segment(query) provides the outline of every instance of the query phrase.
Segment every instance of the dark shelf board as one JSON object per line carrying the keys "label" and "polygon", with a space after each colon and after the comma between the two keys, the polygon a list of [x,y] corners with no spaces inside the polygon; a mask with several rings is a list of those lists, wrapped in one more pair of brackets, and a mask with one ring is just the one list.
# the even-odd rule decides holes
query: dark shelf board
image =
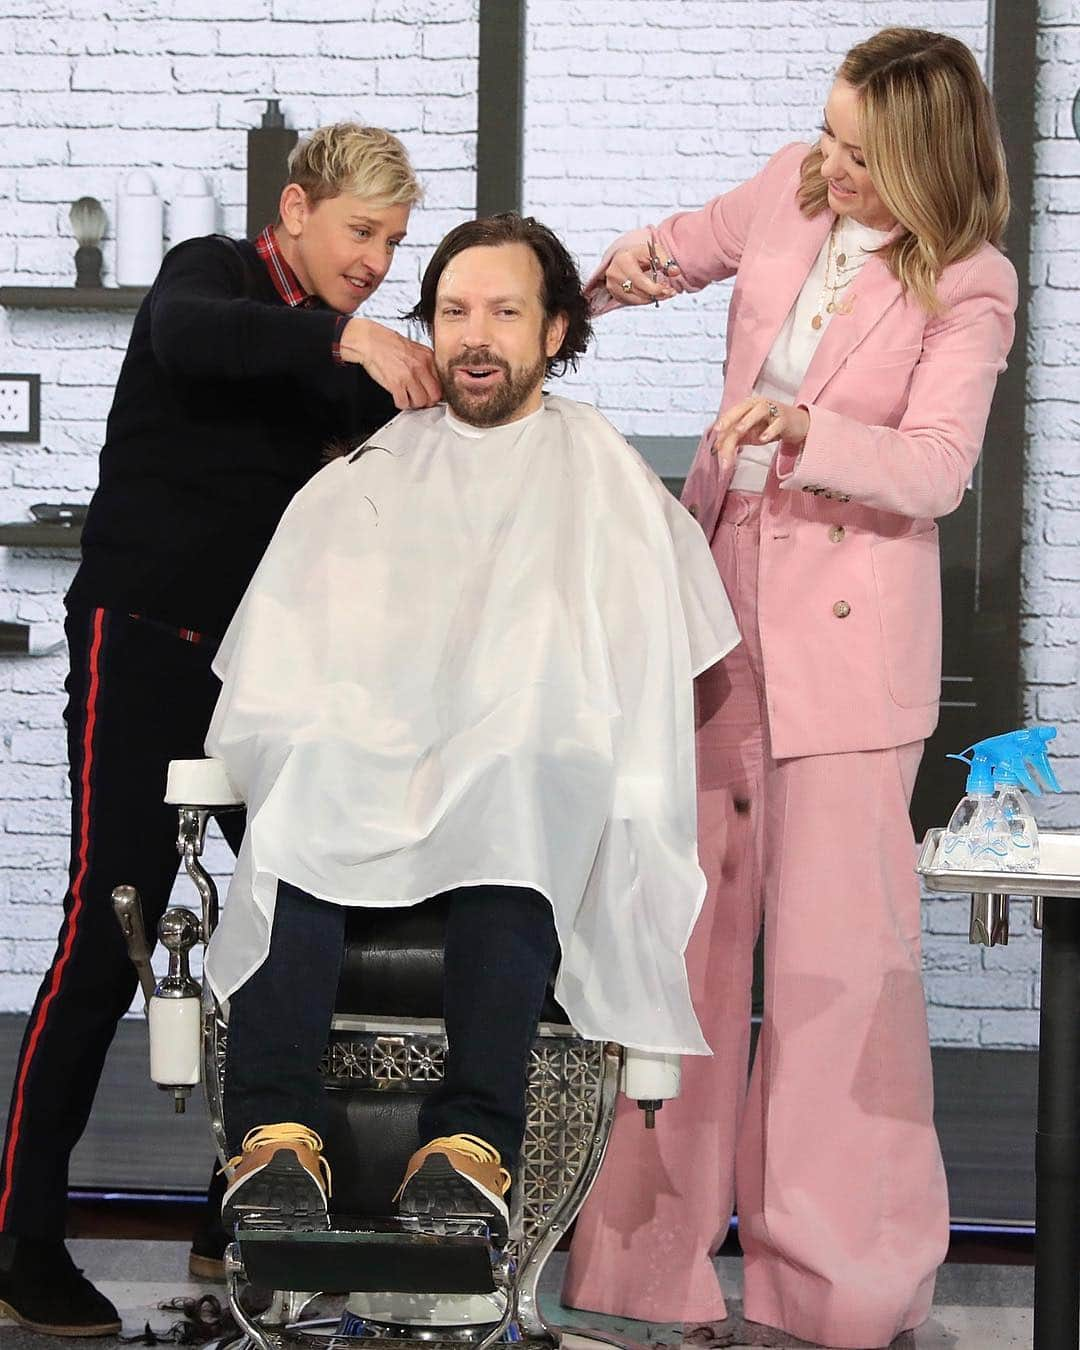
{"label": "dark shelf board", "polygon": [[73,287],[24,286],[2,286],[0,290],[0,306],[15,308],[51,309],[58,308],[87,310],[92,309],[127,310],[137,309],[148,289],[143,287],[77,288]]}
{"label": "dark shelf board", "polygon": [[16,522],[0,524],[0,547],[41,548],[79,548],[81,540],[81,526],[39,522]]}
{"label": "dark shelf board", "polygon": [[18,622],[6,622],[0,622],[0,657],[19,656],[30,655],[30,629],[28,625]]}

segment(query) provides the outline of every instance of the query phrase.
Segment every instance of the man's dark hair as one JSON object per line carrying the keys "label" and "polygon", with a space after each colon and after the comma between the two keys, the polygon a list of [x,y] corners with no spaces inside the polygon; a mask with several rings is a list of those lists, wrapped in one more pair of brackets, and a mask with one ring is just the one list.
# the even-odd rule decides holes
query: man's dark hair
{"label": "man's dark hair", "polygon": [[571,255],[552,231],[532,217],[522,217],[512,211],[463,223],[449,232],[438,246],[423,275],[419,302],[406,317],[420,321],[429,333],[433,331],[438,283],[448,263],[457,255],[472,247],[522,243],[531,248],[541,268],[541,300],[549,322],[562,312],[567,318],[567,330],[560,348],[547,362],[548,374],[560,376],[569,368],[576,369],[580,355],[586,350],[592,334],[587,301],[583,297],[581,279]]}

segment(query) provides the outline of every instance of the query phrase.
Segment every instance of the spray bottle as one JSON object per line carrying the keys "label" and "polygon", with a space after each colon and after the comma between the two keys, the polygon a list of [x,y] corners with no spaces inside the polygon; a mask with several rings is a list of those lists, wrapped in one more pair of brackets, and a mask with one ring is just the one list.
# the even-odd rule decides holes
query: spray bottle
{"label": "spray bottle", "polygon": [[947,870],[1030,871],[1037,869],[1039,857],[1037,825],[1021,789],[1041,795],[1040,779],[1050,791],[1061,791],[1048,758],[1046,744],[1058,734],[1054,727],[1033,727],[982,740],[958,755],[949,755],[971,766],[965,795],[957,807],[941,840],[937,857],[938,865]]}
{"label": "spray bottle", "polygon": [[994,787],[992,768],[989,758],[978,744],[959,755],[953,756],[970,765],[964,796],[955,809],[939,845],[935,863],[944,870],[973,870],[976,865],[975,859],[986,850],[992,832]]}

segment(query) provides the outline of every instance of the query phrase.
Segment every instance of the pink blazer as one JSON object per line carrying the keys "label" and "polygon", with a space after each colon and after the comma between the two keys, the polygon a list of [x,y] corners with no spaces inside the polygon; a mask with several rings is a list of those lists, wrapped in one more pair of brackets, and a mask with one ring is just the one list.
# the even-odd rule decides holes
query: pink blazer
{"label": "pink blazer", "polygon": [[[868,259],[852,288],[853,310],[831,319],[795,399],[810,411],[810,431],[801,451],[780,448],[764,492],[759,563],[759,614],[772,751],[776,758],[891,747],[927,737],[937,722],[941,669],[941,612],[938,537],[934,519],[958,507],[978,458],[995,384],[1013,340],[1017,288],[1015,270],[997,249],[986,243],[973,255],[944,269],[938,288],[945,309],[932,318],[902,291],[883,261]],[[829,210],[807,220],[795,197],[807,145],[793,144],[778,152],[754,178],[692,212],[675,213],[654,230],[660,256],[675,258],[681,270],[675,289],[693,291],[734,274],[721,411],[748,395],[836,217]],[[682,500],[711,540],[731,475],[702,441],[686,482]],[[596,313],[616,306],[604,302],[603,273],[612,251],[647,235],[644,229],[618,239],[588,284]]]}

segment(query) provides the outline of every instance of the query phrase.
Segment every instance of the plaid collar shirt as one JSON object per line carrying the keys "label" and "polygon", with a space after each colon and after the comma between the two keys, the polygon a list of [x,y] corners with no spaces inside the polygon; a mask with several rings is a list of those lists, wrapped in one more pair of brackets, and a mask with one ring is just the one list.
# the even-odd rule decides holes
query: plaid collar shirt
{"label": "plaid collar shirt", "polygon": [[[320,303],[318,297],[304,290],[295,272],[285,258],[278,243],[274,226],[268,224],[260,234],[255,242],[256,251],[265,264],[274,286],[281,299],[291,307],[310,309],[318,307]],[[341,336],[350,316],[339,315],[335,326],[331,349],[332,358],[337,365],[347,364],[341,359],[340,346]]]}
{"label": "plaid collar shirt", "polygon": [[255,241],[256,251],[266,266],[274,286],[282,300],[291,307],[314,308],[318,302],[315,296],[304,290],[294,271],[285,258],[279,246],[273,225],[267,225]]}

